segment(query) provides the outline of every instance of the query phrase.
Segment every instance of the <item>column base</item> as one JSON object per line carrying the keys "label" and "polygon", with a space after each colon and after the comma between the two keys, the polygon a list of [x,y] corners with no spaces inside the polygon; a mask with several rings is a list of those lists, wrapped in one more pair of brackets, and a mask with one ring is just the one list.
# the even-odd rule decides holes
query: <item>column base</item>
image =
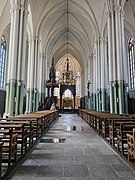
{"label": "column base", "polygon": [[111,113],[120,114],[124,114],[128,113],[127,95],[126,88],[126,84],[124,80],[117,80],[115,81],[111,81],[110,84],[110,105]]}

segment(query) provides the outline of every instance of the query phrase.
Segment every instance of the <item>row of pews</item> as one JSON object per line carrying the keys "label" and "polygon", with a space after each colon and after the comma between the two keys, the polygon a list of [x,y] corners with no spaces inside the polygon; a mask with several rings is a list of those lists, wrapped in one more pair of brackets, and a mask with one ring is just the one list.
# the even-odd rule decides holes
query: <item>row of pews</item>
{"label": "row of pews", "polygon": [[2,179],[15,164],[26,154],[28,150],[30,150],[33,146],[39,139],[50,126],[55,119],[59,116],[59,112],[56,110],[43,110],[45,111],[40,111],[28,114],[25,114],[4,119],[2,117],[0,120],[0,179]]}
{"label": "row of pews", "polygon": [[99,112],[92,110],[90,110],[78,109],[78,115],[88,123],[90,127],[91,127],[101,136],[118,152],[123,156],[127,158],[129,162],[135,162],[135,116],[127,115],[121,114],[123,115],[112,114],[105,112]]}

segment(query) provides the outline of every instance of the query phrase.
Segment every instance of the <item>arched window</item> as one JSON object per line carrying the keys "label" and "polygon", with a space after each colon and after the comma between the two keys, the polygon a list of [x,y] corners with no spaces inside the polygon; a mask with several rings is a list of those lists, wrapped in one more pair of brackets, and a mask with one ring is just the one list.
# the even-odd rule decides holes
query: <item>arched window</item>
{"label": "arched window", "polygon": [[5,75],[5,71],[6,57],[6,41],[4,35],[1,39],[0,50],[0,88],[4,88],[4,83]]}
{"label": "arched window", "polygon": [[76,77],[76,95],[80,97],[81,95],[81,76],[80,72],[77,72]]}
{"label": "arched window", "polygon": [[130,75],[130,81],[131,89],[135,88],[135,63],[134,48],[133,39],[131,36],[129,39],[128,49],[129,51],[129,61]]}

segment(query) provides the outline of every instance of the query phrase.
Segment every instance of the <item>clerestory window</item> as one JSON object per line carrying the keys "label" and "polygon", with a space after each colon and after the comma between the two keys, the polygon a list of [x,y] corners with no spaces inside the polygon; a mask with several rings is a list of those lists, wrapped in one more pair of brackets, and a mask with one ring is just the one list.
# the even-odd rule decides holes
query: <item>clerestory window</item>
{"label": "clerestory window", "polygon": [[135,63],[134,48],[133,39],[131,36],[129,39],[128,49],[129,51],[129,62],[130,76],[130,83],[131,89],[135,88]]}

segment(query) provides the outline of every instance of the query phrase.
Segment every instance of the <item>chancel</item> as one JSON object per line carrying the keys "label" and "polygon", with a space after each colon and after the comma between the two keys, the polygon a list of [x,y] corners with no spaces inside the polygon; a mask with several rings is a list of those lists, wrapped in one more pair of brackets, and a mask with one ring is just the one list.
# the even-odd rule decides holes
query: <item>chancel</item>
{"label": "chancel", "polygon": [[0,0],[0,118],[0,180],[44,179],[45,180],[76,179],[87,180],[85,179],[120,180],[135,180],[135,0]]}
{"label": "chancel", "polygon": [[[75,104],[76,88],[76,81],[77,80],[73,79],[73,70],[72,72],[69,68],[69,60],[67,56],[66,63],[66,71],[65,68],[62,74],[62,79],[59,80],[60,86],[60,107],[61,111],[65,106],[66,108],[70,107],[71,109],[75,109]],[[67,89],[71,91],[73,95],[73,102],[72,104],[72,99],[67,98],[63,99],[63,106],[62,103],[62,98],[63,94]]]}

